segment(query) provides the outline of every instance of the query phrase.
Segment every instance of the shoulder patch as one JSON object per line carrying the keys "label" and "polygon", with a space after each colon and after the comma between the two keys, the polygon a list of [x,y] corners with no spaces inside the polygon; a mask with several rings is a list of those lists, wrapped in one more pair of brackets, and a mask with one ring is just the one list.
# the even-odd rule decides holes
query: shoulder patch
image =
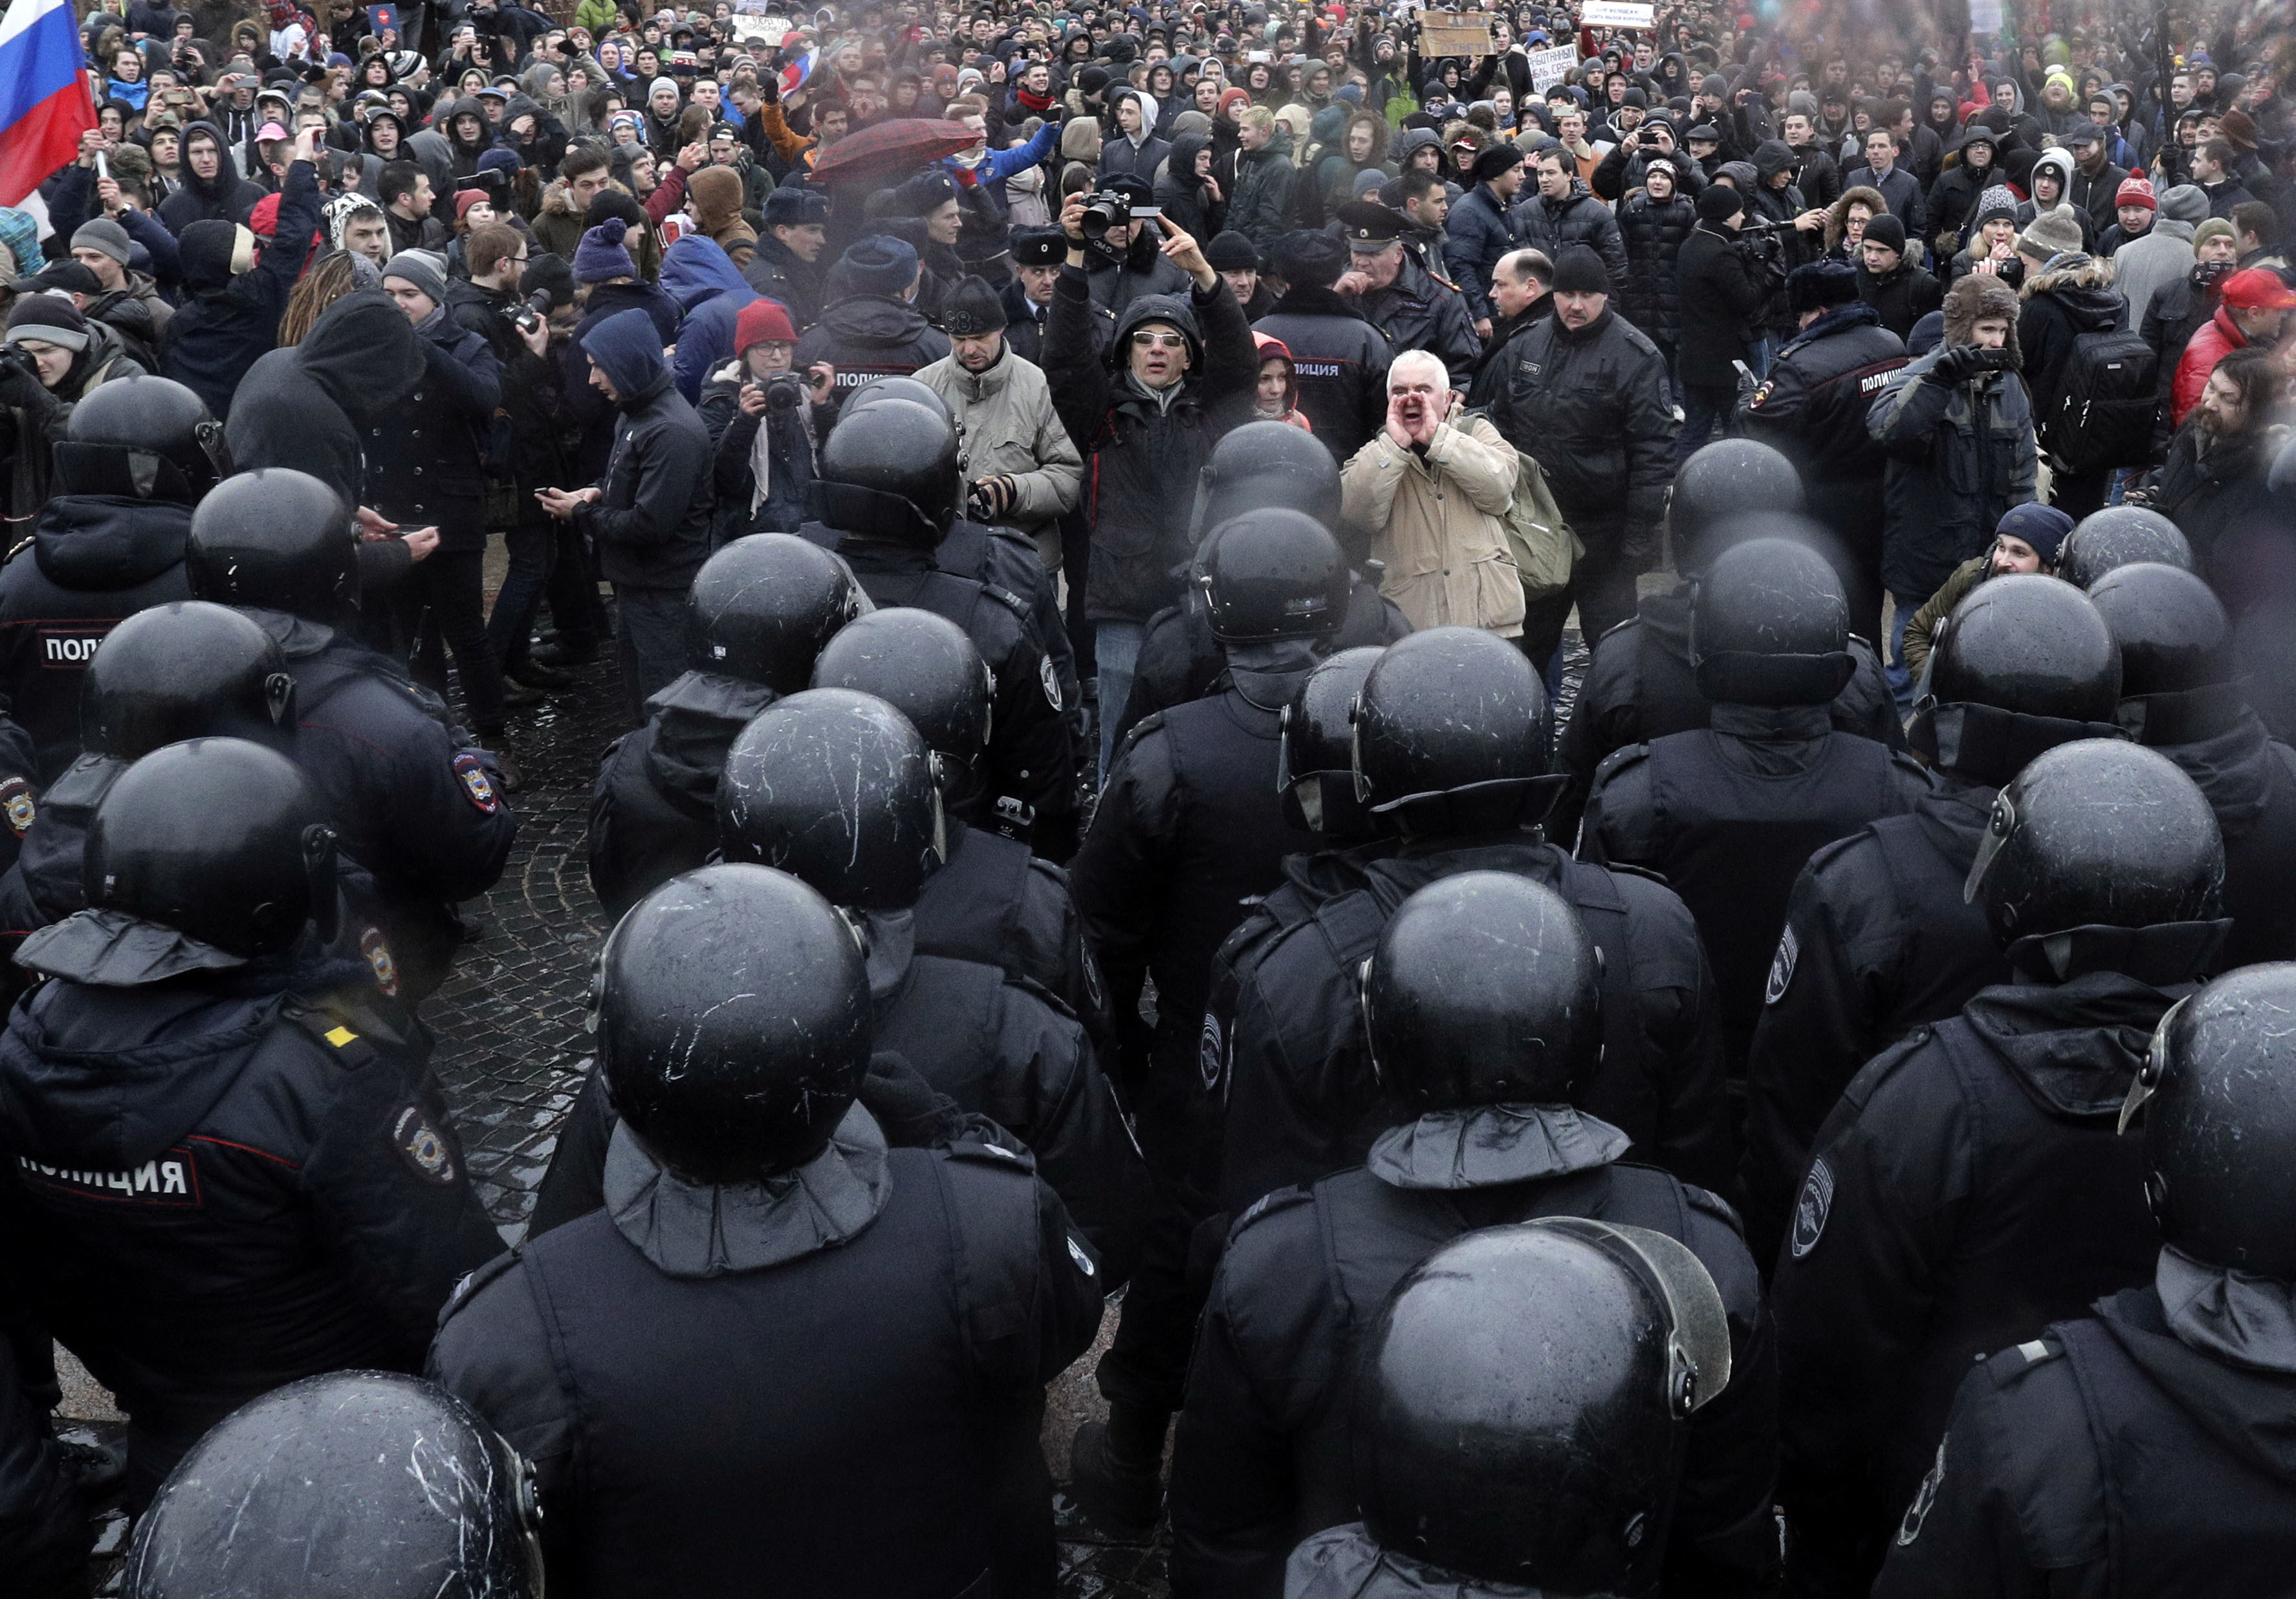
{"label": "shoulder patch", "polygon": [[1793,1259],[1804,1259],[1817,1246],[1826,1224],[1836,1189],[1836,1181],[1823,1156],[1814,1160],[1795,1207],[1791,1236],[1791,1248]]}
{"label": "shoulder patch", "polygon": [[1038,660],[1038,676],[1047,701],[1054,710],[1059,712],[1064,709],[1063,696],[1053,659],[1049,654],[1040,654]]}
{"label": "shoulder patch", "polygon": [[4,819],[8,829],[20,840],[26,834],[37,816],[37,800],[28,780],[18,775],[0,783],[0,819]]}
{"label": "shoulder patch", "polygon": [[1896,1539],[1898,1547],[1909,1546],[1917,1539],[1928,1514],[1934,1505],[1946,1473],[1948,1439],[1941,1439],[1932,1464],[1904,1515]]}
{"label": "shoulder patch", "polygon": [[1200,1033],[1199,1066],[1201,1081],[1207,1094],[1217,1095],[1226,1071],[1227,1061],[1223,1026],[1217,1013],[1208,1010],[1204,1014]]}
{"label": "shoulder patch", "polygon": [[954,1140],[944,1148],[949,1160],[966,1163],[1002,1168],[1006,1170],[1034,1175],[1037,1168],[1034,1154],[1027,1150],[1013,1150],[979,1137]]}
{"label": "shoulder patch", "polygon": [[1681,1184],[1685,1197],[1693,1209],[1727,1225],[1742,1238],[1743,1234],[1742,1220],[1734,1208],[1723,1196],[1710,1190],[1685,1182]]}
{"label": "shoulder patch", "polygon": [[393,1146],[416,1176],[434,1186],[451,1186],[460,1176],[450,1144],[421,1106],[409,1103],[392,1114],[389,1136]]}
{"label": "shoulder patch", "polygon": [[1096,1277],[1097,1273],[1096,1266],[1091,1254],[1073,1234],[1064,1235],[1068,1254],[1081,1274],[1087,1278]]}
{"label": "shoulder patch", "polygon": [[1597,766],[1592,783],[1598,786],[1615,772],[1646,761],[1651,751],[1648,742],[1636,742],[1619,748],[1603,756]]}
{"label": "shoulder patch", "polygon": [[466,751],[455,755],[453,763],[454,770],[468,800],[475,808],[487,815],[496,814],[501,808],[501,801],[491,778],[475,755]]}
{"label": "shoulder patch", "polygon": [[1791,983],[1798,960],[1800,939],[1790,919],[1784,925],[1770,966],[1764,994],[1764,1005],[1774,1005],[1784,997]]}
{"label": "shoulder patch", "polygon": [[399,991],[399,982],[393,955],[380,929],[369,925],[362,933],[359,943],[360,951],[373,973],[378,988],[388,997],[397,997]]}
{"label": "shoulder patch", "polygon": [[519,1265],[522,1259],[523,1245],[519,1244],[465,1274],[455,1284],[441,1313],[441,1322],[455,1313],[480,1292]]}
{"label": "shoulder patch", "polygon": [[1231,1242],[1267,1217],[1308,1202],[1312,1196],[1306,1188],[1295,1185],[1270,1191],[1256,1201],[1239,1216],[1228,1231]]}

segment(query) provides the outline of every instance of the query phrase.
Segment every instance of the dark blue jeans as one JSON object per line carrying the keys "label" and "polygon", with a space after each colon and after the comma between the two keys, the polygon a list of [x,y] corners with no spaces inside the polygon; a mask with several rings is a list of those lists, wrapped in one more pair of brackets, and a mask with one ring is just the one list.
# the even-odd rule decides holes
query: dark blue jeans
{"label": "dark blue jeans", "polygon": [[1726,424],[1735,403],[1736,390],[1734,384],[1724,387],[1694,386],[1685,382],[1680,389],[1684,414],[1674,456],[1677,466],[1706,443],[1717,424]]}
{"label": "dark blue jeans", "polygon": [[618,583],[614,586],[618,619],[616,645],[631,724],[643,725],[646,719],[645,701],[693,667],[696,643],[687,589],[640,587]]}
{"label": "dark blue jeans", "polygon": [[555,562],[556,528],[549,521],[503,529],[509,565],[485,628],[505,672],[521,665],[528,658],[533,625]]}

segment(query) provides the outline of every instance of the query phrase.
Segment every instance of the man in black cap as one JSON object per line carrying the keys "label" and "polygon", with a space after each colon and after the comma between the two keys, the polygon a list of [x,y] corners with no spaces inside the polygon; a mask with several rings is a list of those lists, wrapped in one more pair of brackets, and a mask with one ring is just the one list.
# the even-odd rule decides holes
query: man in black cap
{"label": "man in black cap", "polygon": [[1472,186],[1450,210],[1446,226],[1445,258],[1469,306],[1479,338],[1489,338],[1494,313],[1488,297],[1489,273],[1496,263],[1517,245],[1506,214],[1522,184],[1522,152],[1512,144],[1498,144],[1478,153],[1471,170]]}
{"label": "man in black cap", "polygon": [[2066,136],[2066,144],[2074,155],[2075,168],[2064,198],[2071,204],[2087,213],[2099,236],[2116,224],[2119,186],[2129,175],[2128,170],[2113,164],[2107,152],[2103,128],[2092,121],[2077,124]]}
{"label": "man in black cap", "polygon": [[1701,193],[1695,203],[1697,224],[1679,246],[1676,275],[1680,307],[1678,369],[1684,414],[1674,453],[1677,463],[1704,444],[1716,423],[1726,423],[1734,403],[1740,371],[1751,370],[1762,308],[1784,274],[1773,258],[1757,256],[1739,241],[1745,209],[1742,195],[1732,185],[1717,184]]}
{"label": "man in black cap", "polygon": [[752,288],[785,306],[801,333],[819,317],[822,297],[822,272],[818,264],[825,246],[829,204],[824,195],[800,188],[784,186],[767,194],[763,209],[765,226],[743,275]]}
{"label": "man in black cap", "polygon": [[1263,261],[1258,247],[1245,235],[1232,229],[1218,234],[1203,248],[1207,260],[1227,283],[1249,320],[1255,321],[1273,311],[1275,296],[1261,281]]}
{"label": "man in black cap", "polygon": [[1043,358],[1043,331],[1066,250],[1066,239],[1057,228],[1014,231],[1009,246],[1015,275],[1003,285],[1001,296],[1006,319],[1005,343],[1015,354],[1041,365]]}
{"label": "man in black cap", "polygon": [[1456,373],[1472,366],[1481,349],[1459,291],[1436,280],[1406,250],[1403,240],[1411,225],[1398,212],[1366,200],[1340,205],[1336,212],[1352,260],[1337,284],[1339,294],[1386,338],[1392,349],[1421,349],[1433,354]]}
{"label": "man in black cap", "polygon": [[1349,270],[1350,249],[1327,234],[1296,229],[1278,241],[1274,254],[1275,275],[1290,286],[1270,313],[1254,324],[1254,332],[1280,340],[1291,351],[1299,389],[1299,408],[1306,414],[1314,433],[1343,465],[1382,428],[1386,412],[1386,378],[1393,350],[1389,341],[1335,286]]}
{"label": "man in black cap", "polygon": [[[1538,461],[1565,518],[1586,547],[1572,574],[1570,590],[1580,612],[1582,636],[1590,643],[1636,611],[1636,576],[1652,558],[1669,485],[1676,426],[1662,356],[1648,338],[1609,310],[1610,274],[1594,250],[1575,245],[1556,260],[1552,288],[1555,311],[1514,341],[1514,364],[1490,404],[1490,418],[1512,444]],[[1554,639],[1524,639],[1525,654],[1542,663],[1558,642],[1563,611],[1556,611]]]}
{"label": "man in black cap", "polygon": [[[1165,237],[1158,223],[1139,219],[1109,227],[1096,238],[1088,238],[1085,267],[1095,320],[1096,344],[1110,333],[1133,301],[1144,296],[1186,294],[1190,279],[1160,251]],[[1103,181],[1094,193],[1122,195],[1136,212],[1156,209],[1152,187],[1143,178],[1126,173]]]}

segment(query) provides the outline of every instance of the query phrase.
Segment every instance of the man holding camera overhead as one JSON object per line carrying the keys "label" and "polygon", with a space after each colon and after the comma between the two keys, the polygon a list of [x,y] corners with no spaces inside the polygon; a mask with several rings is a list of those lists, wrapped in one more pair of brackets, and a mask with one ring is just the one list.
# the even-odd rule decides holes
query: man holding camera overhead
{"label": "man holding camera overhead", "polygon": [[1085,260],[1090,301],[1103,336],[1111,331],[1134,300],[1146,295],[1185,294],[1189,290],[1189,277],[1160,251],[1164,240],[1151,220],[1159,215],[1152,188],[1143,177],[1124,174],[1106,178],[1085,198],[1078,224],[1086,243]]}

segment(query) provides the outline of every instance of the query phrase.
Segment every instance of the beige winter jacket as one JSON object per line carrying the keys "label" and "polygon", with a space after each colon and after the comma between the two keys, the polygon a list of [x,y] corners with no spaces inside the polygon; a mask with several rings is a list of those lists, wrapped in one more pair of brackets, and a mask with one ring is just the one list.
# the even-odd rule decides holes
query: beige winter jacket
{"label": "beige winter jacket", "polygon": [[1083,468],[1080,455],[1055,412],[1043,370],[1008,348],[996,365],[979,375],[964,372],[952,354],[921,369],[914,375],[942,398],[962,428],[960,471],[966,483],[994,475],[1011,475],[1016,489],[1016,501],[1003,522],[1034,539],[1049,571],[1061,562],[1057,520],[1078,502]]}
{"label": "beige winter jacket", "polygon": [[1513,493],[1518,468],[1514,452],[1489,421],[1475,414],[1439,427],[1423,457],[1396,444],[1383,430],[1355,455],[1342,472],[1343,521],[1371,537],[1371,556],[1387,563],[1381,591],[1399,606],[1414,628],[1465,625],[1510,638],[1521,633],[1526,606],[1517,570],[1508,554],[1503,520]]}

